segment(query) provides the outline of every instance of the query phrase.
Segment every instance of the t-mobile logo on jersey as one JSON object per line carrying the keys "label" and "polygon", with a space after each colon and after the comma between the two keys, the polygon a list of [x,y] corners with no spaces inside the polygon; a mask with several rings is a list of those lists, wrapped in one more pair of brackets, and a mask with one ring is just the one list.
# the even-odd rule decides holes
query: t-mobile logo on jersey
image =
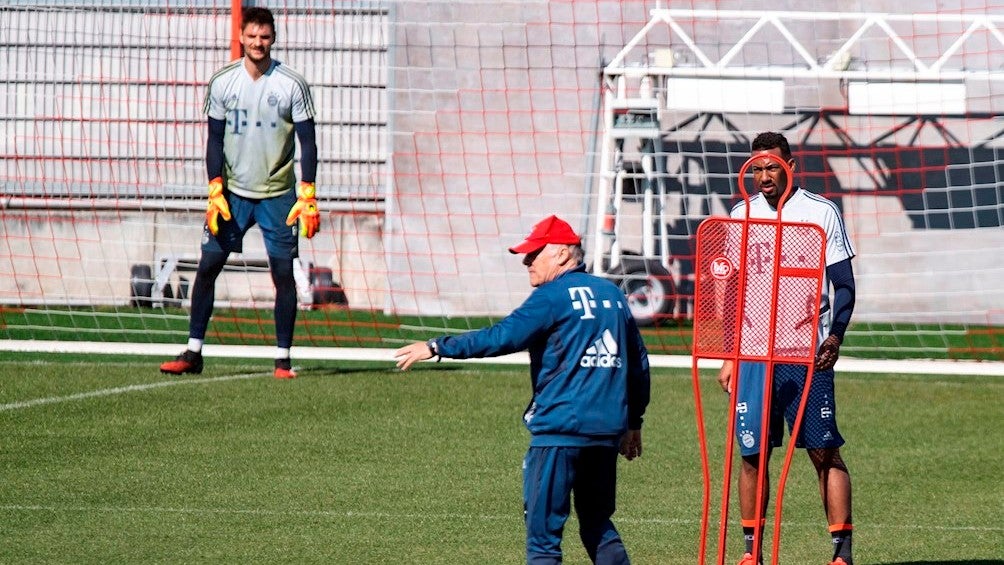
{"label": "t-mobile logo on jersey", "polygon": [[[772,265],[774,258],[774,251],[777,244],[773,241],[763,241],[759,242],[750,242],[748,250],[747,263],[753,270],[753,274],[762,274],[769,273],[772,269]],[[803,265],[807,264],[813,258],[805,253],[801,253],[791,257],[781,253],[780,260],[780,264],[787,264],[790,262],[796,262]]]}
{"label": "t-mobile logo on jersey", "polygon": [[595,318],[593,311],[597,306],[592,290],[588,287],[572,287],[568,289],[573,310],[584,310],[581,319],[591,319]]}
{"label": "t-mobile logo on jersey", "polygon": [[246,109],[235,108],[227,111],[229,118],[227,121],[227,125],[231,127],[231,133],[237,135],[241,135],[248,124],[247,119],[247,115],[248,113]]}
{"label": "t-mobile logo on jersey", "polygon": [[274,119],[267,122],[257,121],[253,124],[249,124],[248,117],[248,110],[238,108],[227,111],[228,118],[226,122],[230,132],[235,135],[243,135],[247,130],[249,125],[260,128],[264,127],[277,128],[277,123]]}
{"label": "t-mobile logo on jersey", "polygon": [[749,248],[747,256],[747,263],[753,270],[755,274],[763,274],[769,271],[764,267],[773,260],[772,254],[774,246],[774,242],[751,242]]}

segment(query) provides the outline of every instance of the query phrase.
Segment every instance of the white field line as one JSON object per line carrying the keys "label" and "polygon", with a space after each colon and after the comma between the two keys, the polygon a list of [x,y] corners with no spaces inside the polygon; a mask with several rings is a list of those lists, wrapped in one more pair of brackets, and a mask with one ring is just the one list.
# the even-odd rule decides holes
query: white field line
{"label": "white field line", "polygon": [[[1004,362],[994,361],[898,360],[877,360],[842,357],[836,365],[837,372],[929,374],[934,375],[961,375],[1004,376]],[[173,357],[183,349],[185,345],[131,343],[38,341],[32,340],[0,340],[0,351],[100,354],[123,354],[152,355]],[[325,347],[294,347],[292,352],[293,360],[361,361],[394,363],[394,349]],[[253,358],[270,359],[274,356],[275,348],[270,346],[222,345],[206,345],[203,351],[204,357]],[[691,368],[692,357],[683,355],[650,355],[651,367],[660,368]],[[458,361],[445,359],[444,362],[528,365],[529,361],[528,355],[524,352],[499,357]],[[711,369],[720,367],[721,362],[713,359],[699,359],[698,368]]]}
{"label": "white field line", "polygon": [[270,375],[270,373],[261,372],[209,378],[166,380],[158,382],[103,389],[62,396],[40,398],[4,404],[0,404],[0,412],[10,411],[44,405],[76,401],[90,398],[108,396],[172,386],[213,383],[224,381],[257,378]]}
{"label": "white field line", "polygon": [[[160,507],[70,506],[0,504],[0,511],[9,512],[50,512],[171,514],[216,515],[283,516],[319,517],[354,519],[425,520],[433,519],[467,521],[471,520],[490,521],[522,521],[518,513],[504,514],[461,514],[453,513],[439,514],[378,512],[370,511],[237,509]],[[868,524],[867,529],[996,532],[1004,531],[1004,527],[988,526],[951,526],[922,524]],[[644,524],[685,525],[700,524],[700,519],[676,518],[638,518],[627,516],[618,516],[616,522]],[[820,527],[818,523],[784,523],[785,526],[812,528]]]}

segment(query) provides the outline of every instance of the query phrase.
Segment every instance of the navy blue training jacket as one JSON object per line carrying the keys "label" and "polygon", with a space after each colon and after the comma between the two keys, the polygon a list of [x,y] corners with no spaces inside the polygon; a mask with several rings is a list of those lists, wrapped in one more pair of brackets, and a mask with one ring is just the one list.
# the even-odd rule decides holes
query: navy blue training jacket
{"label": "navy blue training jacket", "polygon": [[522,305],[496,324],[483,329],[455,336],[440,337],[435,340],[440,356],[459,359],[489,357],[529,350],[533,395],[524,415],[524,421],[532,436],[530,446],[566,446],[615,445],[627,429],[641,429],[643,416],[650,397],[650,375],[647,351],[627,304],[625,294],[613,283],[585,272],[585,265],[581,265],[536,288]]}

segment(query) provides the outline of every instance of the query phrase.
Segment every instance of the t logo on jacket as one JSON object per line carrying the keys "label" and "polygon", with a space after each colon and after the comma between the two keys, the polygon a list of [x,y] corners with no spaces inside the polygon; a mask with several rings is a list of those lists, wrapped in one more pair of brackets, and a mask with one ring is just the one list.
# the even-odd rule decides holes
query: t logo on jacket
{"label": "t logo on jacket", "polygon": [[573,310],[584,310],[581,319],[591,319],[595,318],[593,311],[597,306],[593,294],[592,289],[588,287],[572,287],[568,289]]}

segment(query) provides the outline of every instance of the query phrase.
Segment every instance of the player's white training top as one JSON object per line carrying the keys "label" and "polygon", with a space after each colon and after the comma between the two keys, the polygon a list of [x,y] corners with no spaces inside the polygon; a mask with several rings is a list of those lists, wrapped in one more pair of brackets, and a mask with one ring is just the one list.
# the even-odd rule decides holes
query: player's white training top
{"label": "player's white training top", "polygon": [[[814,224],[820,226],[826,234],[825,253],[825,264],[828,266],[854,257],[855,253],[839,210],[832,201],[801,188],[795,187],[793,193],[782,207],[782,221]],[[823,276],[817,344],[822,342],[829,334],[832,316],[829,301],[829,280],[824,270]],[[750,198],[750,218],[759,219],[777,219],[777,211],[771,207],[762,194],[762,192]],[[732,208],[730,216],[734,219],[744,219],[746,203],[743,199]]]}
{"label": "player's white training top", "polygon": [[308,120],[314,117],[315,111],[308,84],[299,73],[273,59],[270,69],[259,79],[253,80],[245,68],[243,59],[239,59],[218,70],[210,80],[203,111],[211,118],[226,121],[224,140],[225,161],[223,174],[229,190],[244,197],[257,199],[276,196],[291,190],[295,183],[294,161],[295,147],[294,123]]}

